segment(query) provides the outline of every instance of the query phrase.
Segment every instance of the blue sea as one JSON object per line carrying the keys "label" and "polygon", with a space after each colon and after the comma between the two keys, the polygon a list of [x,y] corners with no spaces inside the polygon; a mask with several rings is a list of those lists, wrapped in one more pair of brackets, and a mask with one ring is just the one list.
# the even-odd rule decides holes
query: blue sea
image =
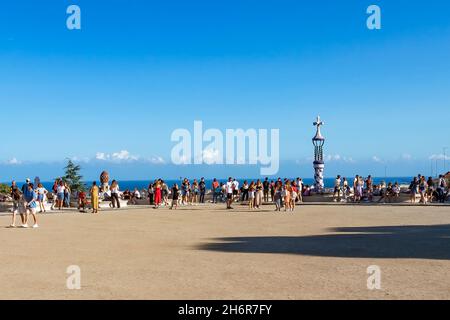
{"label": "blue sea", "polygon": [[[128,190],[134,190],[136,187],[139,190],[146,189],[151,181],[145,180],[119,180],[119,186],[121,191]],[[378,184],[383,181],[387,183],[391,182],[393,183],[397,182],[400,184],[409,184],[413,177],[374,177],[373,179],[375,184]],[[335,178],[325,178],[324,180],[325,188],[330,188],[334,187],[334,182]],[[311,185],[314,183],[314,179],[310,178],[304,178],[303,181],[305,185]],[[242,186],[243,181],[246,180],[249,182],[257,180],[257,178],[239,178],[238,180]],[[46,189],[51,190],[53,182],[42,182],[42,183]],[[177,182],[180,186],[181,180],[164,180],[170,186]],[[212,183],[213,179],[205,179],[208,189],[210,188]],[[216,179],[221,182],[225,183],[228,179],[224,178],[222,179]],[[352,183],[354,177],[347,177],[348,181]],[[269,178],[269,181],[275,180],[278,178]],[[194,179],[190,179],[191,183]],[[20,181],[18,185],[21,185]]]}

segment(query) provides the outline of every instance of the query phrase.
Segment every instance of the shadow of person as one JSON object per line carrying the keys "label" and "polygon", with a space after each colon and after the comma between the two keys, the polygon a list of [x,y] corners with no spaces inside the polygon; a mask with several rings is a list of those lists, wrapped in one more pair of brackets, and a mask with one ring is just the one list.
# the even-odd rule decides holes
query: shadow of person
{"label": "shadow of person", "polygon": [[199,245],[197,249],[227,252],[256,253],[293,254],[316,256],[352,258],[405,258],[450,260],[450,225],[446,225],[414,226],[388,226],[366,227],[346,227],[330,229],[335,234],[307,236],[276,236],[254,237],[233,237],[212,239],[214,242]]}

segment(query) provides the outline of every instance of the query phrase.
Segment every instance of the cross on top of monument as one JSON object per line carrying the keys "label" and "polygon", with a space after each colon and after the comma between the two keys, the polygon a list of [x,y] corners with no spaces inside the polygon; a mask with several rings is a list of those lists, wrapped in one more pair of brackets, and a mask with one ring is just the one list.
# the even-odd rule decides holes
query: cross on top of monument
{"label": "cross on top of monument", "polygon": [[313,140],[325,140],[325,138],[321,135],[320,128],[324,123],[320,118],[320,116],[317,116],[317,120],[312,124],[317,127],[317,129],[315,137],[314,136]]}
{"label": "cross on top of monument", "polygon": [[318,127],[319,130],[321,128],[319,127],[325,124],[323,123],[325,122],[321,121],[320,116],[317,116],[317,118],[315,122],[314,121],[313,125]]}

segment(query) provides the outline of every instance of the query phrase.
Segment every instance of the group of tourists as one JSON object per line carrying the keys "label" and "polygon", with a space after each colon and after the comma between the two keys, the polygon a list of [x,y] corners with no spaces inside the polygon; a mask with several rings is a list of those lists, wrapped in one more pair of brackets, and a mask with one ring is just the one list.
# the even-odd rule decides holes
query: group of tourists
{"label": "group of tourists", "polygon": [[[259,209],[263,203],[274,203],[277,211],[280,211],[283,207],[285,211],[293,211],[295,207],[295,203],[302,200],[303,181],[299,178],[291,180],[278,178],[278,180],[269,182],[268,178],[263,180],[249,181],[245,180],[241,186],[239,181],[231,177],[224,183],[219,183],[218,179],[213,179],[211,186],[212,203],[225,202],[227,209],[232,209],[233,202],[241,202],[246,201],[250,210]],[[207,187],[204,177],[199,180],[195,179],[191,183],[186,177],[180,184],[174,183],[170,189],[164,181],[159,179],[149,185],[147,192],[150,204],[157,208],[162,205],[174,209],[181,205],[195,205],[201,203],[205,203],[205,196],[207,193]]]}
{"label": "group of tourists", "polygon": [[29,228],[28,222],[30,213],[33,217],[34,223],[31,228],[38,228],[38,222],[36,213],[39,204],[41,212],[46,209],[43,207],[43,203],[46,193],[45,187],[44,189],[41,183],[35,188],[30,179],[27,179],[25,185],[24,183],[20,189],[14,180],[12,183],[11,188],[11,196],[13,201],[12,216],[12,221],[10,225],[11,229],[12,228],[16,227],[16,218],[17,214],[20,214],[22,225],[21,223],[21,227],[25,228]]}
{"label": "group of tourists", "polygon": [[[397,182],[390,182],[386,184],[383,180],[379,185],[374,183],[372,176],[365,178],[357,174],[351,183],[345,178],[338,175],[334,181],[333,201],[338,202],[351,202],[360,203],[361,201],[374,202],[374,196],[379,196],[378,203],[395,202],[400,198],[401,190],[401,185]],[[418,195],[420,196],[419,203],[424,203],[439,202],[444,203],[448,195],[448,191],[447,182],[443,174],[436,180],[431,177],[427,178],[420,174],[413,178],[408,188],[411,203],[416,203]]]}
{"label": "group of tourists", "polygon": [[419,202],[424,204],[433,202],[437,202],[444,203],[448,195],[448,189],[447,182],[444,176],[441,174],[436,182],[432,177],[427,178],[424,176],[419,174],[417,177],[414,177],[410,184],[409,188],[410,192],[410,199],[411,203],[415,203],[417,200],[417,194],[420,197]]}
{"label": "group of tourists", "polygon": [[[203,204],[208,193],[205,178],[190,180],[186,178],[182,179],[180,184],[176,183],[170,186],[162,179],[157,179],[149,184],[147,190],[139,191],[136,187],[133,191],[127,190],[120,192],[118,181],[113,180],[108,190],[103,190],[104,186],[99,187],[94,180],[88,192],[82,191],[76,192],[75,197],[78,202],[78,211],[85,212],[89,205],[93,213],[98,213],[100,199],[109,200],[111,208],[120,208],[120,202],[124,200],[136,205],[140,199],[148,198],[148,203],[156,209],[162,206],[177,210],[178,206]],[[233,203],[239,202],[248,205],[249,210],[261,209],[262,204],[273,204],[276,211],[294,211],[296,204],[303,202],[303,196],[310,195],[311,187],[304,184],[302,178],[269,180],[268,178],[251,181],[245,180],[241,183],[236,179],[229,177],[226,182],[219,182],[215,177],[210,185],[211,203],[225,203],[227,209],[232,209]],[[37,213],[46,212],[47,199],[52,198],[50,210],[69,208],[70,204],[72,191],[70,185],[62,179],[58,178],[54,182],[51,191],[47,191],[45,187],[37,180],[34,185],[28,178],[20,189],[14,180],[11,185],[11,197],[13,202],[11,227],[15,227],[17,214],[21,217],[22,227],[28,228],[29,214],[34,218],[33,228],[38,228]],[[357,174],[352,181],[338,175],[334,181],[333,200],[337,202],[374,202],[374,196],[379,197],[377,203],[394,202],[398,200],[402,191],[399,182],[382,182],[376,185],[371,175],[365,178]],[[445,202],[449,194],[446,178],[441,174],[438,179],[428,178],[419,174],[411,182],[408,188],[411,203],[416,203],[418,197],[420,203]]]}

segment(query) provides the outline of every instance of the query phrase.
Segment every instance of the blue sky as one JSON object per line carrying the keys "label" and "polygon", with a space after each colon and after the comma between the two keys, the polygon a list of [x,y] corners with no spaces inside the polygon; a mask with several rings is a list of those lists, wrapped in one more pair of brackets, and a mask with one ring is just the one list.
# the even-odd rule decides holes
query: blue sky
{"label": "blue sky", "polygon": [[[171,132],[179,127],[192,130],[194,120],[202,120],[205,128],[280,128],[280,175],[313,176],[311,165],[313,122],[318,113],[324,120],[325,150],[327,162],[326,177],[339,173],[384,175],[386,166],[388,175],[397,176],[431,173],[432,167],[443,171],[443,147],[450,147],[450,40],[450,3],[444,0],[412,1],[364,1],[358,0],[334,1],[138,1],[22,1],[2,3],[0,14],[0,103],[4,136],[0,145],[0,181],[36,175],[49,179],[61,173],[62,162],[68,157],[82,162],[87,178],[96,177],[103,167],[115,171],[120,178],[142,179],[162,175],[169,178],[194,175],[217,176],[257,174],[255,166],[173,166],[170,162],[170,153],[174,143],[170,141]],[[366,29],[366,8],[371,4],[380,5],[382,12],[382,29],[374,31]],[[67,30],[66,25],[66,7],[75,3],[81,7],[81,30]]]}

